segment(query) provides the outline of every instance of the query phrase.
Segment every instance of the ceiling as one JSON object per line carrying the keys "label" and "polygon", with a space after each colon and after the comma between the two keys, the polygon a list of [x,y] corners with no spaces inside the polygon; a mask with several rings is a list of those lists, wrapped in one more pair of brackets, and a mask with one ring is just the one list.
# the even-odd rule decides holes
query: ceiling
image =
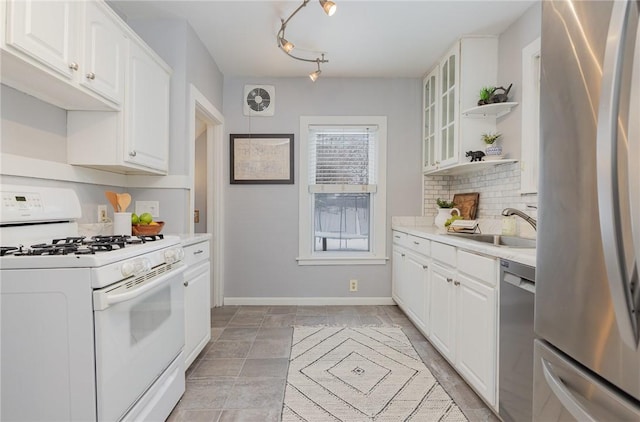
{"label": "ceiling", "polygon": [[[317,52],[325,52],[329,63],[322,64],[322,77],[422,77],[461,35],[499,34],[538,0],[500,0],[496,1],[430,0],[415,1],[335,0],[338,9],[332,17],[325,15],[317,0],[312,0],[287,25],[286,38],[297,46],[292,53],[313,59],[318,56]],[[297,61],[287,56],[277,47],[276,36],[281,24],[281,18],[286,19],[303,1],[219,1],[116,0],[108,2],[129,19],[186,19],[196,32],[226,77],[294,77],[305,76],[316,69],[316,64]]]}

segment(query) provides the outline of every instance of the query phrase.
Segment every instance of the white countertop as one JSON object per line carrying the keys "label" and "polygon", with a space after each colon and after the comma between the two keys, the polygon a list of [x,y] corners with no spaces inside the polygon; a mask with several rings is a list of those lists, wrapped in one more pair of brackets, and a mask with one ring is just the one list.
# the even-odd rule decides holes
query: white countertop
{"label": "white countertop", "polygon": [[212,239],[212,235],[208,233],[195,233],[193,234],[178,234],[181,241],[182,246],[185,247],[194,244],[206,241],[210,241]]}
{"label": "white countertop", "polygon": [[391,229],[409,234],[458,247],[466,250],[500,258],[506,259],[535,267],[536,263],[536,250],[532,248],[518,248],[498,246],[476,241],[466,239],[441,233],[433,226],[427,226],[394,224]]}

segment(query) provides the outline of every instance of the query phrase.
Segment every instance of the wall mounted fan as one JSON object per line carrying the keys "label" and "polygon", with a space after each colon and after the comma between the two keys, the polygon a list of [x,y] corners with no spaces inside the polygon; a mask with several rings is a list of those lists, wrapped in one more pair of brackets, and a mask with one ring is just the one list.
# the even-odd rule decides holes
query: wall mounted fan
{"label": "wall mounted fan", "polygon": [[244,90],[243,111],[245,116],[273,116],[275,108],[275,87],[270,85],[245,85]]}

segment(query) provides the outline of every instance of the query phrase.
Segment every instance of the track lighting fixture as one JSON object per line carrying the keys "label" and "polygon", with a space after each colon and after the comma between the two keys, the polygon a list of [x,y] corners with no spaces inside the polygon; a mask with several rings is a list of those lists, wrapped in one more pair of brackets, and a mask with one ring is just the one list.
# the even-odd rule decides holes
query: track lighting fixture
{"label": "track lighting fixture", "polygon": [[[284,38],[286,26],[293,17],[304,7],[308,4],[310,0],[303,0],[302,4],[286,19],[281,19],[281,27],[277,35],[278,47],[290,57],[300,61],[313,62],[317,63],[317,70],[309,74],[310,79],[315,82],[321,73],[320,63],[326,63],[329,61],[324,57],[326,53],[321,53],[321,57],[317,57],[314,59],[301,57],[291,54],[294,48],[294,44]],[[336,4],[330,0],[319,0],[319,2],[324,11],[328,16],[332,16],[336,10]]]}

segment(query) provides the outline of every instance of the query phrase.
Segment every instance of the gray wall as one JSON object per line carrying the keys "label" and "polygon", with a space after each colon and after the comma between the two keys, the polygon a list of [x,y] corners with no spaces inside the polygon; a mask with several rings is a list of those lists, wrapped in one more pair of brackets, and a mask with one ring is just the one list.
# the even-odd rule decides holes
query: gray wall
{"label": "gray wall", "polygon": [[[421,79],[355,79],[321,78],[313,84],[306,76],[299,78],[267,79],[226,79],[224,87],[224,110],[227,134],[232,133],[294,133],[296,185],[229,185],[229,163],[225,162],[225,297],[391,297],[391,265],[331,266],[298,266],[296,260],[298,253],[298,168],[299,116],[304,115],[385,115],[388,119],[387,174],[387,256],[391,254],[390,220],[392,215],[416,215],[421,213],[421,179],[420,175],[421,135]],[[269,84],[275,86],[276,107],[274,117],[247,117],[242,114],[243,88],[245,84]],[[359,292],[348,293],[348,279],[359,279]],[[229,144],[225,141],[225,156],[229,157]]]}
{"label": "gray wall", "polygon": [[[532,6],[517,20],[499,36],[499,50],[498,85],[507,88],[509,84],[514,83],[509,95],[509,101],[515,101],[521,103],[522,99],[522,49],[541,35],[541,3],[538,2]],[[521,138],[522,108],[520,104],[511,112],[497,121],[497,131],[503,134],[501,141],[504,153],[512,157],[519,158],[521,153]]]}

